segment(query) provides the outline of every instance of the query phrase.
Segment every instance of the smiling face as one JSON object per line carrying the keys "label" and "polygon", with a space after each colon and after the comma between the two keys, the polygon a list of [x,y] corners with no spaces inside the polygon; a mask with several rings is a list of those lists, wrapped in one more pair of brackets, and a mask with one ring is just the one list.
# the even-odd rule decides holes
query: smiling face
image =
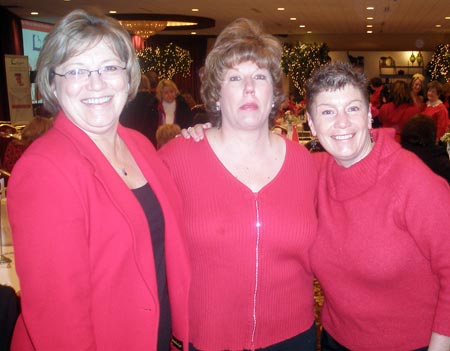
{"label": "smiling face", "polygon": [[175,99],[177,94],[176,93],[175,89],[169,86],[165,86],[162,90],[161,94],[162,96],[162,100],[167,103],[172,103]]}
{"label": "smiling face", "polygon": [[308,114],[308,119],[312,134],[317,136],[321,144],[335,159],[338,164],[345,167],[349,167],[362,159],[369,153],[372,148],[372,144],[370,135],[371,123],[371,116],[369,110],[369,104],[366,97],[358,89],[351,85],[347,85],[335,91],[322,91],[316,95]]}
{"label": "smiling face", "polygon": [[427,97],[430,102],[437,102],[435,101],[439,100],[439,95],[436,89],[434,88],[429,88],[427,92]]}
{"label": "smiling face", "polygon": [[[55,76],[53,83],[54,92],[57,97],[60,106],[68,118],[77,126],[88,134],[102,134],[116,129],[121,112],[127,100],[129,87],[126,70],[120,70],[120,72],[112,78],[110,77],[106,78],[101,76],[96,72],[92,72],[89,78],[85,81],[69,80],[64,77],[59,76]],[[98,44],[88,49],[79,55],[71,58],[69,60],[55,68],[55,72],[59,74],[64,74],[70,70],[79,69],[95,70],[110,65],[124,67],[126,66],[104,41],[100,41]]]}
{"label": "smiling face", "polygon": [[226,71],[221,88],[221,96],[219,102],[222,115],[222,127],[228,126],[233,128],[242,129],[268,128],[269,116],[272,108],[273,94],[273,87],[271,75],[267,69],[260,68],[253,62],[247,61],[236,65],[232,68]]}
{"label": "smiling face", "polygon": [[416,79],[413,84],[412,90],[415,95],[418,95],[422,89],[422,81],[420,79]]}

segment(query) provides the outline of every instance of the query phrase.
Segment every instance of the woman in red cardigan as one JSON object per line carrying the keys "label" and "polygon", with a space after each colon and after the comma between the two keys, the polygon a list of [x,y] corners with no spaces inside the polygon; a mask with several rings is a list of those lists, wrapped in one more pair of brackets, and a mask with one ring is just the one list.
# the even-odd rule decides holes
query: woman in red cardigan
{"label": "woman in red cardigan", "polygon": [[281,60],[282,47],[278,39],[264,32],[258,24],[246,19],[238,19],[225,28],[216,41],[214,47],[207,57],[202,77],[202,98],[214,124],[200,143],[190,139],[176,138],[160,148],[160,153],[168,165],[184,200],[186,231],[192,275],[189,309],[191,350],[221,351],[226,350],[240,351],[245,350],[276,351],[290,350],[316,351],[316,333],[313,310],[313,278],[309,265],[309,249],[314,240],[317,225],[315,203],[317,173],[306,148],[271,132],[269,126],[283,99]]}
{"label": "woman in red cardigan", "polygon": [[12,350],[79,350],[130,351],[182,349],[187,350],[188,330],[187,302],[190,273],[181,233],[181,199],[171,178],[148,139],[137,132],[119,125],[119,116],[126,102],[135,96],[140,81],[140,70],[129,35],[117,21],[103,15],[76,9],[62,19],[47,37],[39,57],[37,81],[47,109],[57,114],[53,127],[26,150],[12,172],[8,189],[8,210],[13,236],[17,271],[21,285],[22,313],[15,328]]}

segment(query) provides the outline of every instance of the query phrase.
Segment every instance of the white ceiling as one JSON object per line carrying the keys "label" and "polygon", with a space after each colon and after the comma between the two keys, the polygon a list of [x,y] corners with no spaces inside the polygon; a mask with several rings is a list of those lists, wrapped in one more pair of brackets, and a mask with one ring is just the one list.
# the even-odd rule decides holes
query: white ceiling
{"label": "white ceiling", "polygon": [[[223,27],[237,17],[248,17],[262,22],[266,30],[274,34],[286,35],[290,37],[314,37],[320,39],[321,36],[346,36],[350,38],[357,36],[362,42],[374,40],[377,36],[385,38],[407,36],[415,38],[436,38],[440,41],[450,42],[450,0],[280,0],[276,2],[264,0],[146,0],[73,0],[69,1],[59,0],[0,0],[0,5],[6,7],[21,18],[53,23],[73,9],[96,6],[106,13],[110,10],[115,10],[119,13],[175,14],[208,17],[214,19],[216,24],[214,28],[196,30],[198,35],[217,35]],[[166,31],[161,34],[189,34],[190,31]],[[369,23],[373,24],[373,34],[365,34]],[[39,11],[39,16],[30,16],[31,11]],[[372,11],[365,9],[368,5],[376,8]],[[276,7],[284,7],[286,11],[278,11]],[[372,21],[365,19],[369,16],[375,17]],[[194,7],[199,9],[199,12],[191,12]],[[304,24],[306,28],[299,28],[299,24]],[[296,21],[291,21],[290,17],[296,17]],[[311,34],[305,33],[312,30]],[[437,28],[438,23],[441,27]]]}

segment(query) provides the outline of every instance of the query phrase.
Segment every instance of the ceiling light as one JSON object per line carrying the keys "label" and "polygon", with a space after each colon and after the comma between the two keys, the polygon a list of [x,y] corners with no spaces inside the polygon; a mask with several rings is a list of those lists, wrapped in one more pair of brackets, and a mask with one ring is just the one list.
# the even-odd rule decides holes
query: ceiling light
{"label": "ceiling light", "polygon": [[191,32],[191,35],[196,35],[198,33],[196,32]]}
{"label": "ceiling light", "polygon": [[115,14],[118,12],[115,10],[110,10],[109,13],[111,14]]}
{"label": "ceiling light", "polygon": [[291,17],[290,20],[293,21],[297,20],[297,18],[293,17]]}
{"label": "ceiling light", "polygon": [[283,11],[286,9],[282,7],[280,7],[276,9],[279,11]]}
{"label": "ceiling light", "polygon": [[129,21],[123,20],[118,22],[128,31],[143,38],[144,40],[160,31],[164,30],[167,25],[167,21]]}
{"label": "ceiling light", "polygon": [[374,7],[370,6],[365,8],[368,10],[374,10]]}
{"label": "ceiling light", "polygon": [[199,9],[198,8],[194,8],[190,10],[193,12],[199,12]]}
{"label": "ceiling light", "polygon": [[450,16],[446,16],[445,18],[446,20],[450,20]]}
{"label": "ceiling light", "polygon": [[31,12],[30,14],[34,16],[37,15],[39,15],[39,12]]}
{"label": "ceiling light", "polygon": [[367,30],[366,33],[371,34],[374,32],[371,30]]}
{"label": "ceiling light", "polygon": [[311,34],[313,32],[311,31],[307,31],[308,34]]}
{"label": "ceiling light", "polygon": [[367,28],[371,28],[374,26],[371,24],[367,24],[366,26]]}
{"label": "ceiling light", "polygon": [[443,26],[439,24],[437,24],[436,23],[435,27],[439,28]]}
{"label": "ceiling light", "polygon": [[302,24],[298,26],[301,28],[305,28],[307,26],[303,24]]}
{"label": "ceiling light", "polygon": [[204,17],[167,14],[141,14],[111,14],[111,17],[117,19],[122,26],[127,29],[130,33],[141,36],[144,40],[157,33],[163,30],[188,30],[190,31],[200,29],[215,27],[215,20]]}
{"label": "ceiling light", "polygon": [[365,19],[369,20],[373,20],[375,18],[373,17],[368,17]]}

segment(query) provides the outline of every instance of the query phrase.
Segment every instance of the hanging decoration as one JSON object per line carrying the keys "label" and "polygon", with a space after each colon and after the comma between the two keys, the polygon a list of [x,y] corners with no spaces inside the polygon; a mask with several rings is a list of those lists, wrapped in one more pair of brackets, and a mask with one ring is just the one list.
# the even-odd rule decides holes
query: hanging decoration
{"label": "hanging decoration", "polygon": [[180,74],[184,77],[190,76],[191,71],[191,67],[193,60],[191,59],[190,52],[172,43],[170,43],[164,47],[156,46],[151,46],[137,52],[137,55],[139,59],[142,73],[153,71],[157,73],[160,79],[172,79],[175,74]]}
{"label": "hanging decoration", "polygon": [[329,49],[326,43],[309,43],[307,44],[298,42],[291,46],[287,45],[284,46],[281,65],[285,74],[289,76],[293,83],[300,93],[302,95],[304,95],[306,87],[306,82],[310,77],[314,70],[330,62],[331,59],[328,54]]}

